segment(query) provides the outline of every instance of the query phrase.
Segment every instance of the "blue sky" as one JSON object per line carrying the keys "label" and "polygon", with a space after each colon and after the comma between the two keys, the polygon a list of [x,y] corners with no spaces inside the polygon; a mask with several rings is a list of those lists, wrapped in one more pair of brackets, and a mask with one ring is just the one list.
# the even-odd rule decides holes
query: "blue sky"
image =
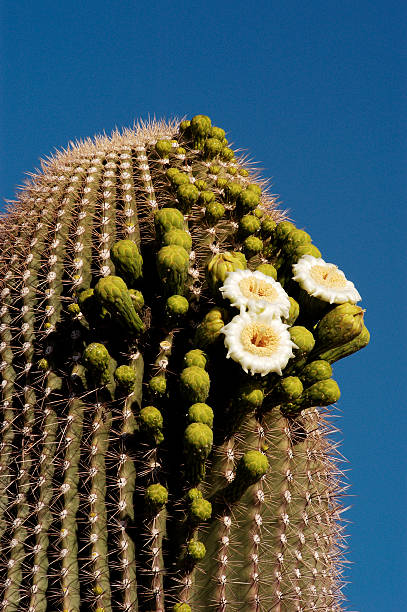
{"label": "blue sky", "polygon": [[406,178],[406,4],[393,1],[285,1],[235,2],[99,1],[2,1],[1,74],[1,197],[12,198],[26,171],[34,171],[40,157],[74,139],[132,124],[138,118],[207,114],[228,132],[229,139],[256,159],[298,226],[308,230],[327,261],[336,262],[357,285],[367,312],[364,320],[373,334],[369,348],[335,366],[335,377],[343,390],[339,404],[342,451],[348,460],[351,508],[347,513],[351,565],[347,568],[349,610],[380,612],[404,609],[406,598],[406,420],[405,397],[401,394],[406,376],[405,360]]}

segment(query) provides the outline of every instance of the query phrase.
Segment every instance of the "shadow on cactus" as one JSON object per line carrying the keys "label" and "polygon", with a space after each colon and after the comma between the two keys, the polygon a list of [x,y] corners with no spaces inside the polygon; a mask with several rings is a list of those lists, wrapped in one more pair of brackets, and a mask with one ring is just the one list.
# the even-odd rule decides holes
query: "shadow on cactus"
{"label": "shadow on cactus", "polygon": [[1,358],[2,414],[0,456],[0,599],[3,610],[39,612],[198,611],[339,611],[342,607],[343,527],[340,520],[343,485],[326,408],[338,400],[341,392],[332,375],[332,364],[368,345],[369,337],[356,288],[334,264],[326,263],[308,233],[288,221],[259,175],[229,147],[224,131],[199,114],[189,121],[140,124],[137,128],[75,145],[43,163],[42,172],[32,178],[0,221]]}

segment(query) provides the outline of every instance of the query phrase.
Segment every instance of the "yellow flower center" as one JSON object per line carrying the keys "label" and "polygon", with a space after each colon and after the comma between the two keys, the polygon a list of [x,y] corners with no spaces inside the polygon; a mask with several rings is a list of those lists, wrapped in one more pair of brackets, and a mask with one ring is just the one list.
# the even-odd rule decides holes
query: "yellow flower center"
{"label": "yellow flower center", "polygon": [[268,301],[272,302],[276,300],[278,296],[278,294],[274,287],[269,283],[261,279],[252,276],[242,279],[239,283],[239,287],[243,295],[248,298],[253,299],[259,299]]}
{"label": "yellow flower center", "polygon": [[244,328],[241,334],[241,341],[244,348],[251,353],[262,356],[270,356],[274,354],[279,344],[279,337],[272,327],[264,324],[255,323],[251,323]]}
{"label": "yellow flower center", "polygon": [[327,287],[334,288],[338,288],[346,286],[347,281],[342,271],[338,270],[336,266],[331,266],[313,265],[310,271],[310,275],[318,284],[323,285]]}

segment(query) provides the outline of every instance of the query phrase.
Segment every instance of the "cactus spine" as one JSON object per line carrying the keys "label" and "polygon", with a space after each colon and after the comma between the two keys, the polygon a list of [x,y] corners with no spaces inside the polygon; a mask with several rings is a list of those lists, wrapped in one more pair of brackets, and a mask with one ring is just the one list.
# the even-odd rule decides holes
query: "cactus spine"
{"label": "cactus spine", "polygon": [[45,163],[0,221],[0,370],[2,391],[0,457],[0,601],[6,612],[70,612],[205,611],[337,612],[342,609],[341,578],[343,528],[340,521],[342,484],[326,408],[340,397],[339,387],[332,377],[332,363],[365,347],[370,339],[354,287],[333,264],[326,264],[308,234],[287,220],[257,174],[228,145],[224,131],[201,114],[190,121],[142,124],[135,129],[75,145]]}

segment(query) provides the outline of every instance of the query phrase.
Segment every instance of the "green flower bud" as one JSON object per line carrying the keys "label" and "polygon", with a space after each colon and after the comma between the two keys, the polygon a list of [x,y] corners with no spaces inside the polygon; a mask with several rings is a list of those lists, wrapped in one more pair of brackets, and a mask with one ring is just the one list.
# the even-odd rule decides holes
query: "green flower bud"
{"label": "green flower bud", "polygon": [[226,200],[229,202],[235,202],[238,198],[242,191],[242,187],[239,183],[231,181],[226,184],[224,188]]}
{"label": "green flower bud", "polygon": [[99,280],[95,287],[94,294],[97,301],[101,306],[105,308],[118,323],[128,331],[132,333],[138,333],[143,331],[144,327],[142,322],[134,307],[129,291],[125,282],[120,277],[114,276],[107,276]]}
{"label": "green flower bud", "polygon": [[336,381],[330,378],[326,380],[322,380],[305,389],[301,397],[294,402],[288,404],[283,409],[283,413],[291,414],[302,411],[304,409],[316,406],[321,407],[328,406],[338,401],[340,397],[340,390]]}
{"label": "green flower bud", "polygon": [[261,225],[257,217],[251,214],[245,214],[240,220],[239,224],[239,228],[240,232],[244,235],[248,235],[256,233],[260,229]]}
{"label": "green flower bud", "polygon": [[216,164],[212,164],[209,169],[209,173],[213,175],[216,175],[220,173],[221,169],[221,167],[220,166]]}
{"label": "green flower bud", "polygon": [[221,152],[221,158],[225,161],[231,161],[234,159],[235,155],[232,149],[231,149],[226,146],[225,145]]}
{"label": "green flower bud", "polygon": [[223,311],[218,308],[213,308],[204,318],[202,322],[197,328],[195,338],[195,344],[203,349],[216,341],[216,340],[221,334],[221,330],[225,324],[223,320]]}
{"label": "green flower bud", "polygon": [[212,504],[208,500],[202,499],[195,499],[191,504],[189,511],[189,516],[191,520],[195,523],[199,523],[210,519],[212,514]]}
{"label": "green flower bud", "polygon": [[217,140],[222,141],[225,137],[225,131],[221,128],[214,126],[211,129],[210,133],[210,137]]}
{"label": "green flower bud", "polygon": [[294,224],[288,221],[284,221],[279,223],[275,229],[275,236],[278,243],[284,243],[287,238],[288,234],[292,231],[297,229]]}
{"label": "green flower bud", "polygon": [[232,166],[228,168],[227,171],[230,175],[235,176],[238,174],[237,168],[233,166]]}
{"label": "green flower bud", "polygon": [[311,244],[304,244],[306,245],[301,245],[290,251],[289,255],[292,262],[295,263],[304,255],[307,254],[311,255],[316,258],[321,258],[322,256],[320,251],[315,245]]}
{"label": "green flower bud", "polygon": [[205,369],[207,364],[208,359],[206,354],[202,350],[198,349],[194,349],[186,353],[184,357],[184,367],[189,367],[193,366],[200,367]]}
{"label": "green flower bud", "polygon": [[169,168],[166,173],[167,176],[171,182],[173,186],[174,187],[178,187],[181,185],[186,184],[190,184],[190,182],[188,174],[182,172],[177,168]]}
{"label": "green flower bud", "polygon": [[217,293],[219,288],[224,282],[228,273],[240,269],[246,269],[246,260],[242,258],[242,254],[238,254],[235,252],[226,252],[222,253],[219,253],[213,256],[207,265],[206,276],[208,284],[214,293]]}
{"label": "green flower bud", "polygon": [[204,146],[205,140],[209,135],[212,127],[210,118],[204,115],[197,115],[192,118],[190,125],[192,135],[193,139],[193,144],[195,149],[202,149]]}
{"label": "green flower bud", "polygon": [[289,295],[290,307],[289,314],[288,318],[284,320],[285,323],[291,326],[292,326],[297,319],[299,315],[300,308],[298,302],[291,297]]}
{"label": "green flower bud", "polygon": [[259,238],[252,235],[248,237],[244,240],[243,247],[245,253],[249,258],[261,252],[263,248],[263,241]]}
{"label": "green flower bud", "polygon": [[110,356],[108,350],[103,344],[97,343],[92,343],[85,348],[82,358],[83,363],[97,382],[103,385],[109,383],[109,372]]}
{"label": "green flower bud", "polygon": [[264,400],[264,395],[263,390],[252,386],[254,385],[250,384],[242,389],[241,394],[241,400],[244,404],[249,410],[253,411],[261,407]]}
{"label": "green flower bud", "polygon": [[48,359],[43,358],[39,360],[38,364],[38,368],[43,371],[46,372],[49,368],[49,364],[47,360]]}
{"label": "green flower bud", "polygon": [[299,377],[293,376],[288,376],[280,380],[274,392],[278,398],[279,402],[290,402],[299,398],[303,391],[303,385]]}
{"label": "green flower bud", "polygon": [[199,422],[192,422],[187,427],[184,433],[184,450],[187,456],[187,461],[198,460],[201,462],[205,461],[211,452],[213,443],[213,433],[211,428],[206,424]]}
{"label": "green flower bud", "polygon": [[218,202],[214,201],[209,203],[206,207],[205,216],[207,220],[210,224],[216,224],[225,214],[225,209],[223,205]]}
{"label": "green flower bud", "polygon": [[369,343],[370,339],[370,333],[364,324],[361,333],[355,338],[349,342],[320,353],[319,357],[329,362],[329,363],[333,363],[358,351],[365,347]]}
{"label": "green flower bud", "polygon": [[153,406],[147,406],[141,410],[139,416],[141,429],[154,438],[156,445],[160,444],[164,439],[162,432],[163,426],[163,418],[161,413],[158,409]]}
{"label": "green flower bud", "polygon": [[180,156],[185,156],[186,154],[186,149],[182,147],[178,147],[176,150],[176,154]]}
{"label": "green flower bud", "polygon": [[199,179],[194,182],[194,186],[200,191],[204,191],[208,189],[207,183],[203,180],[201,179]]}
{"label": "green flower bud", "polygon": [[179,126],[179,131],[182,133],[189,129],[191,124],[191,121],[189,120],[182,120]]}
{"label": "green flower bud", "polygon": [[188,414],[188,423],[201,423],[211,428],[213,427],[213,423],[214,415],[213,411],[211,407],[204,403],[196,403],[189,407]]}
{"label": "green flower bud", "polygon": [[230,504],[236,502],[248,488],[257,482],[265,475],[269,468],[269,463],[266,456],[259,451],[253,450],[247,452],[242,456],[237,465],[235,478],[233,482],[227,486],[224,492],[224,496]]}
{"label": "green flower bud", "polygon": [[273,265],[268,263],[264,263],[257,266],[256,271],[258,271],[265,275],[269,276],[275,280],[277,280],[277,271]]}
{"label": "green flower bud", "polygon": [[185,222],[184,218],[182,214],[178,209],[174,208],[164,208],[157,211],[154,216],[154,221],[156,229],[157,234],[159,239],[168,231],[173,228],[184,229],[185,227]]}
{"label": "green flower bud", "polygon": [[190,366],[183,370],[180,377],[181,393],[183,397],[188,403],[205,402],[209,394],[210,382],[208,373],[202,368],[195,366]]}
{"label": "green flower bud", "polygon": [[206,190],[205,190],[200,192],[198,202],[203,206],[207,206],[211,201],[212,203],[215,199],[215,195],[212,191]]}
{"label": "green flower bud", "polygon": [[302,326],[292,326],[289,330],[290,335],[292,341],[298,348],[294,350],[296,358],[301,357],[301,358],[311,352],[315,345],[315,340],[313,334],[309,330]]}
{"label": "green flower bud", "polygon": [[126,283],[129,287],[133,286],[135,281],[142,276],[142,270],[143,260],[136,243],[130,240],[120,240],[113,245],[110,251],[110,255],[115,267],[116,274],[124,279]]}
{"label": "green flower bud", "polygon": [[166,392],[167,385],[166,384],[166,380],[165,376],[161,375],[157,375],[157,376],[152,377],[149,382],[149,389],[153,396],[163,396]]}
{"label": "green flower bud", "polygon": [[216,181],[216,186],[220,189],[224,189],[228,183],[228,181],[226,178],[222,177],[218,177]]}
{"label": "green flower bud", "polygon": [[260,186],[254,183],[250,183],[246,188],[247,189],[254,192],[255,193],[260,197],[262,192],[262,190]]}
{"label": "green flower bud", "polygon": [[177,196],[179,203],[180,209],[184,214],[190,212],[193,205],[197,202],[199,195],[199,191],[192,183],[180,185],[177,190]]}
{"label": "green flower bud", "polygon": [[159,484],[151,484],[146,490],[145,495],[145,499],[146,503],[153,511],[157,512],[161,510],[166,504],[168,500],[168,493],[167,489],[163,486]]}
{"label": "green flower bud", "polygon": [[305,387],[307,387],[321,380],[325,380],[331,378],[332,374],[332,367],[327,361],[323,360],[315,360],[305,365],[300,374],[301,379]]}
{"label": "green flower bud", "polygon": [[192,239],[190,234],[183,230],[176,228],[172,228],[164,234],[163,239],[163,246],[173,245],[177,245],[183,247],[186,251],[190,252],[192,245]]}
{"label": "green flower bud", "polygon": [[221,154],[223,149],[223,146],[221,142],[215,138],[209,138],[205,141],[204,148],[204,159],[213,159]]}
{"label": "green flower bud", "polygon": [[133,289],[129,289],[129,293],[133,304],[135,309],[137,312],[141,312],[141,311],[144,306],[144,297],[140,290]]}
{"label": "green flower bud", "polygon": [[303,230],[297,229],[293,229],[295,230],[290,231],[287,236],[282,246],[283,249],[288,253],[294,252],[298,247],[312,244],[311,243],[311,238],[309,234]]}
{"label": "green flower bud", "polygon": [[201,491],[197,488],[193,488],[189,489],[186,495],[187,501],[190,503],[197,499],[202,499],[203,495]]}
{"label": "green flower bud", "polygon": [[172,150],[172,143],[168,140],[158,140],[155,146],[155,149],[160,158],[168,158]]}
{"label": "green flower bud", "polygon": [[115,370],[114,375],[115,380],[119,388],[123,390],[127,395],[131,393],[134,390],[136,381],[136,374],[132,367],[125,365],[121,365]]}
{"label": "green flower bud", "polygon": [[273,220],[271,216],[266,216],[262,219],[261,226],[261,232],[262,236],[266,238],[272,236],[277,226],[276,222]]}
{"label": "green flower bud", "polygon": [[166,295],[172,295],[176,294],[181,295],[184,293],[189,267],[189,254],[183,247],[176,245],[170,245],[161,248],[157,255],[157,269],[162,285],[163,290]]}
{"label": "green flower bud", "polygon": [[196,540],[190,540],[187,545],[187,550],[189,555],[195,563],[201,560],[205,557],[206,551],[205,545],[201,542]]}
{"label": "green flower bud", "polygon": [[363,309],[354,304],[344,303],[337,306],[324,315],[318,324],[315,331],[316,347],[316,351],[320,352],[349,342],[355,338],[361,333],[363,326]]}
{"label": "green flower bud", "polygon": [[80,314],[81,311],[78,303],[72,303],[70,304],[69,304],[67,309],[70,315],[74,317],[75,317]]}
{"label": "green flower bud", "polygon": [[187,314],[189,308],[189,304],[188,300],[184,297],[180,295],[172,295],[167,299],[166,304],[166,313],[167,317],[172,318],[176,318],[184,316]]}
{"label": "green flower bud", "polygon": [[238,203],[241,208],[243,212],[251,211],[255,209],[259,204],[260,198],[257,192],[252,189],[247,188],[240,192],[238,199]]}

